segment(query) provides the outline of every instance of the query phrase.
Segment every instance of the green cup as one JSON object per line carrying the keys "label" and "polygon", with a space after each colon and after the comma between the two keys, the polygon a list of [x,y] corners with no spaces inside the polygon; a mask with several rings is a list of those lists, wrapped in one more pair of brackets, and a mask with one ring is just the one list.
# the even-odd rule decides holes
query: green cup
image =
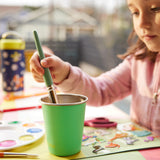
{"label": "green cup", "polygon": [[42,106],[43,114],[45,125],[47,139],[49,151],[53,154],[59,156],[69,156],[77,153],[80,152],[83,132],[84,123],[85,109],[86,103],[88,99],[86,96],[75,94],[57,94],[58,102],[58,104],[52,103],[51,104],[50,100],[48,96],[43,97],[40,99]]}

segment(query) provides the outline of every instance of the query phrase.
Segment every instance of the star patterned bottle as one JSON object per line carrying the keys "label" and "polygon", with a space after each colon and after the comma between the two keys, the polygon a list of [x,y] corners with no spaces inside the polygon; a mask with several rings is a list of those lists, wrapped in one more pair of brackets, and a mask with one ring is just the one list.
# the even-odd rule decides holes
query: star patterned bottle
{"label": "star patterned bottle", "polygon": [[10,96],[15,95],[17,96],[22,94],[24,89],[24,81],[25,63],[25,59],[24,55],[25,43],[23,39],[21,37],[17,32],[16,32],[11,31],[7,32],[2,35],[2,39],[0,40],[1,58],[1,65],[2,81],[2,85],[5,96],[10,95]]}

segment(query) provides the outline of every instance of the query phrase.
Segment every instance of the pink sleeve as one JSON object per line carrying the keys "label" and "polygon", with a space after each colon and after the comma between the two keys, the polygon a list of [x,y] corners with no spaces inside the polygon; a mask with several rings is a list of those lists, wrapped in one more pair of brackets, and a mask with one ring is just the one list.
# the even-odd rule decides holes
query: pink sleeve
{"label": "pink sleeve", "polygon": [[115,68],[109,71],[104,73],[101,75],[97,77],[92,77],[83,72],[80,68],[72,66],[70,66],[70,73],[69,77],[60,84],[57,86],[60,91],[66,93],[73,93],[86,95],[88,98],[88,104],[96,106],[105,105],[109,104],[117,100],[119,100],[130,94],[131,90],[131,80],[130,65],[130,61],[128,57],[126,60],[125,60]]}

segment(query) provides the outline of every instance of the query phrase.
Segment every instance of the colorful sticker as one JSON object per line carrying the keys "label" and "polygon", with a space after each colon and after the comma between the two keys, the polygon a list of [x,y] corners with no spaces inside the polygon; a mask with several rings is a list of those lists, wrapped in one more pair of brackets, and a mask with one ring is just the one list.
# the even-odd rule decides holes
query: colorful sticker
{"label": "colorful sticker", "polygon": [[147,136],[151,134],[151,132],[146,130],[138,131],[140,130],[136,131],[138,130],[134,131],[132,131],[130,132],[138,137],[142,137]]}

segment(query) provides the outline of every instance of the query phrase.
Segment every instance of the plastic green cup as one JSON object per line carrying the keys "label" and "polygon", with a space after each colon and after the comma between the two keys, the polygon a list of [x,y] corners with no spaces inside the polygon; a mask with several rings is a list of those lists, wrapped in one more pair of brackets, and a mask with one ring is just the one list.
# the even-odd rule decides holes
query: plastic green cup
{"label": "plastic green cup", "polygon": [[49,97],[47,96],[43,97],[40,99],[42,106],[43,114],[45,125],[47,139],[49,151],[51,153],[58,156],[69,156],[77,153],[80,152],[83,132],[84,123],[85,109],[86,103],[88,99],[86,96],[75,94],[57,94],[58,102],[58,104],[54,103],[51,103]]}

